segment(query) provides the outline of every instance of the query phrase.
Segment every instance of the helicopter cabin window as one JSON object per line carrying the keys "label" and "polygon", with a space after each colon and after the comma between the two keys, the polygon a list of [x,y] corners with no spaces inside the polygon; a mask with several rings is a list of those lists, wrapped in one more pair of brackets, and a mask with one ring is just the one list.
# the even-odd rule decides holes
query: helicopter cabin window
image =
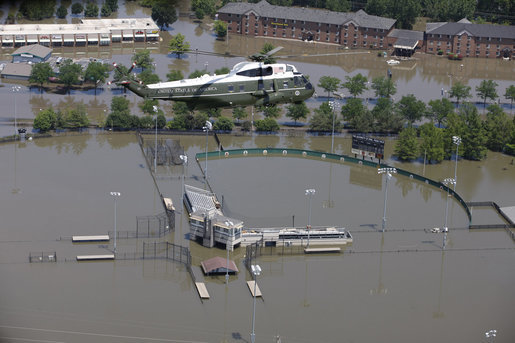
{"label": "helicopter cabin window", "polygon": [[239,90],[240,92],[244,92],[245,88],[243,84],[242,84],[240,85],[239,86]]}
{"label": "helicopter cabin window", "polygon": [[284,89],[288,88],[289,85],[287,80],[286,80],[284,81],[283,82],[283,87]]}
{"label": "helicopter cabin window", "polygon": [[230,93],[234,92],[234,86],[232,85],[228,85],[228,92],[232,92]]}
{"label": "helicopter cabin window", "polygon": [[264,85],[263,80],[258,80],[258,90],[262,90],[264,89]]}

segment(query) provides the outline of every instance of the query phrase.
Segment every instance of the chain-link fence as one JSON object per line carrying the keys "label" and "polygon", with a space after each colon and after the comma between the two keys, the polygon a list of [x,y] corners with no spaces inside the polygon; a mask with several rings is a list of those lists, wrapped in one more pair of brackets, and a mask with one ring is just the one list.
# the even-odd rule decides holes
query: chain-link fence
{"label": "chain-link fence", "polygon": [[29,262],[32,263],[54,262],[57,262],[56,252],[52,252],[30,252],[29,255]]}

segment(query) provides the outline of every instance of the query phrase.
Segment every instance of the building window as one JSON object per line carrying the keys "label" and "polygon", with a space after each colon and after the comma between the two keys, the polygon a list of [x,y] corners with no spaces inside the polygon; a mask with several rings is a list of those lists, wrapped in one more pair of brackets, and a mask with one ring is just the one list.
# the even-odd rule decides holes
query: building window
{"label": "building window", "polygon": [[429,51],[433,51],[433,48],[429,48]]}
{"label": "building window", "polygon": [[363,45],[366,46],[367,45],[367,41],[363,41]]}
{"label": "building window", "polygon": [[267,31],[264,31],[264,34],[265,36],[268,35]]}
{"label": "building window", "polygon": [[284,32],[283,31],[282,37],[286,37],[286,33]]}
{"label": "building window", "polygon": [[258,30],[256,28],[254,32],[255,32],[255,36],[256,35],[258,34]]}
{"label": "building window", "polygon": [[368,37],[367,34],[363,34],[365,35],[362,37],[366,39]]}
{"label": "building window", "polygon": [[329,41],[329,36],[326,36],[326,41]]}
{"label": "building window", "polygon": [[429,41],[429,45],[433,45],[433,41]]}
{"label": "building window", "polygon": [[230,14],[229,12],[228,17],[231,17],[231,13]]}

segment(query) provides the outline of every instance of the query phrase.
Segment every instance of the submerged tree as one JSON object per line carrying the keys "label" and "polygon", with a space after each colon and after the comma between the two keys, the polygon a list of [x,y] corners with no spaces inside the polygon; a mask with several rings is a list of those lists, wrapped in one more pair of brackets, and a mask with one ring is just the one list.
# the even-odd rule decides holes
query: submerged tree
{"label": "submerged tree", "polygon": [[174,54],[176,54],[179,59],[181,58],[181,55],[189,51],[190,49],[190,43],[186,41],[185,42],[185,37],[183,34],[179,33],[177,35],[173,36],[172,37],[169,44],[169,51]]}

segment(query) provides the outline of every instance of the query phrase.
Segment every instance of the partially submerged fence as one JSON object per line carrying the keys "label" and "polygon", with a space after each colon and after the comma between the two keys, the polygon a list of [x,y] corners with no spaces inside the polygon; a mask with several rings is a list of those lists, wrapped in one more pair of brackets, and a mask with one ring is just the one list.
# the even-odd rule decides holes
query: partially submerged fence
{"label": "partially submerged fence", "polygon": [[54,252],[30,252],[29,255],[29,262],[32,263],[54,262],[57,262],[57,258],[55,250]]}
{"label": "partially submerged fence", "polygon": [[[226,158],[237,157],[277,156],[288,157],[298,157],[316,159],[324,161],[344,163],[347,162],[376,168],[393,167],[386,164],[357,158],[346,155],[333,154],[309,150],[281,148],[268,148],[264,149],[258,148],[242,149],[225,150],[224,152],[214,151],[207,153],[208,158],[215,158],[222,157]],[[465,210],[470,224],[471,222],[471,212],[466,202],[462,199],[460,195],[451,188],[440,182],[432,180],[423,176],[398,168],[396,168],[398,174],[420,181],[444,191],[447,192],[455,198]],[[195,156],[197,161],[206,157],[206,153],[199,153]]]}
{"label": "partially submerged fence", "polygon": [[[172,224],[170,222],[170,216],[166,213],[161,213],[156,215],[150,216],[136,216],[136,231],[124,230],[117,230],[116,235],[117,239],[142,238],[157,238],[161,237],[166,234],[170,231],[174,229]],[[114,231],[109,231],[108,233],[110,237],[114,237]]]}

